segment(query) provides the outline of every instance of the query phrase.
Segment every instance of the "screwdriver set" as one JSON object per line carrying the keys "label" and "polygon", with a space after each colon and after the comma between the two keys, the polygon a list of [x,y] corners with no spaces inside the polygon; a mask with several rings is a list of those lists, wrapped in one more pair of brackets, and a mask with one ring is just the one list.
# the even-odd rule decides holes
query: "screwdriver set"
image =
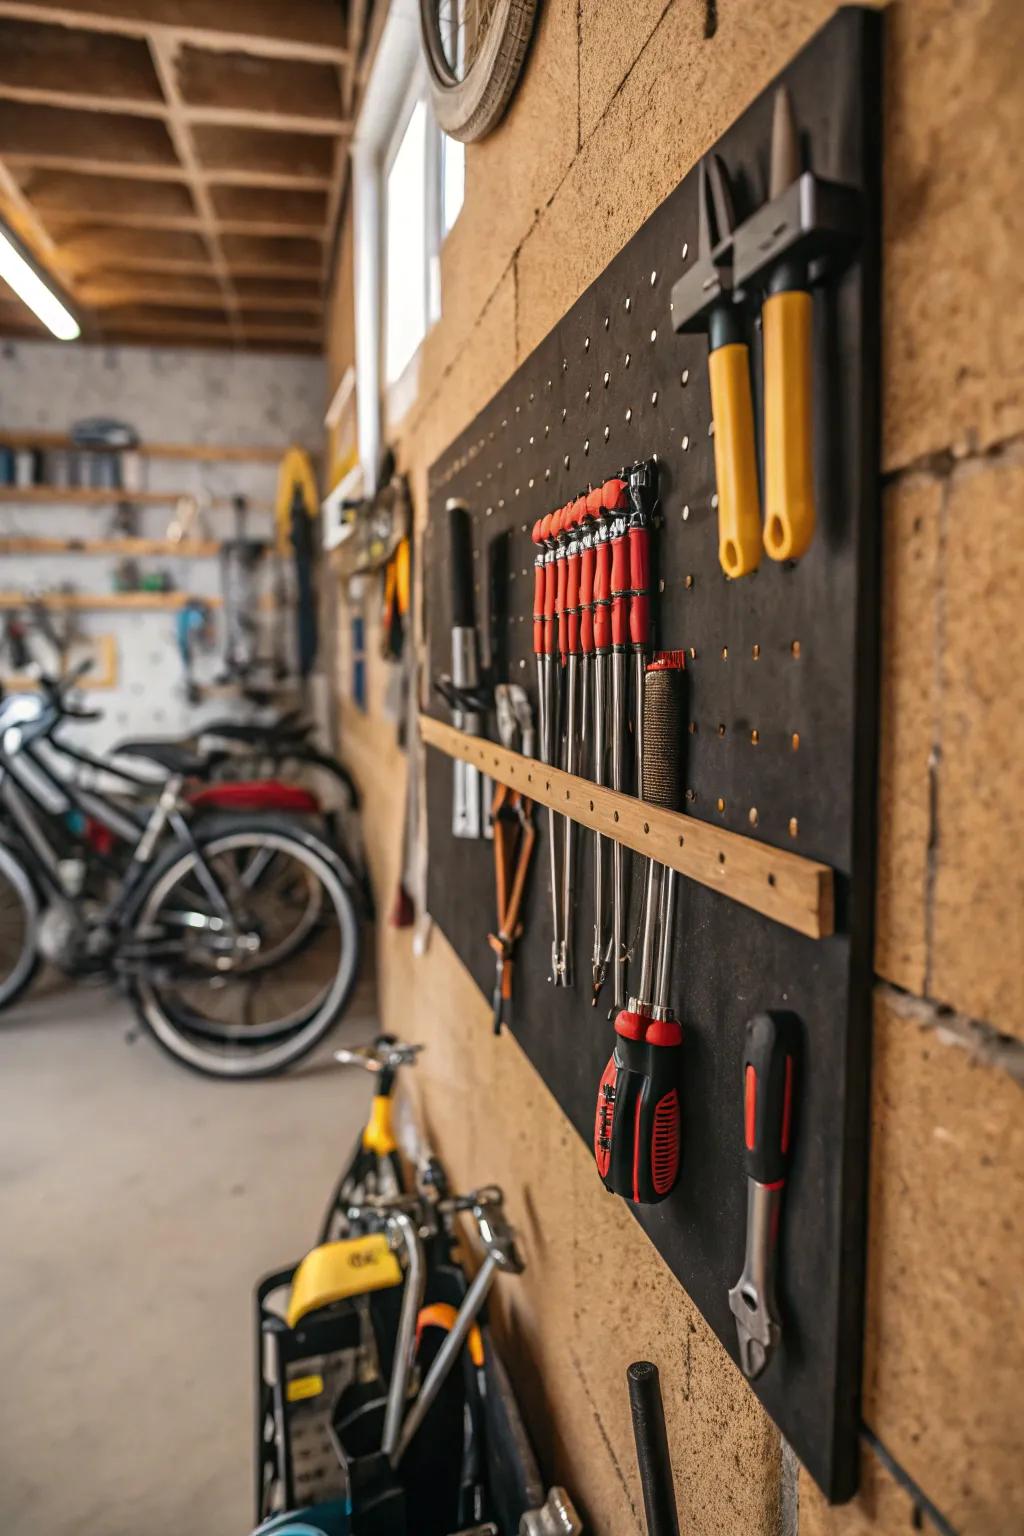
{"label": "screwdriver set", "polygon": [[848,7],[837,14],[705,155],[432,469],[424,578],[431,694],[426,710],[429,910],[594,1154],[594,1181],[626,1202],[806,1466],[834,1502],[856,1490],[863,1301],[878,692],[880,14]]}

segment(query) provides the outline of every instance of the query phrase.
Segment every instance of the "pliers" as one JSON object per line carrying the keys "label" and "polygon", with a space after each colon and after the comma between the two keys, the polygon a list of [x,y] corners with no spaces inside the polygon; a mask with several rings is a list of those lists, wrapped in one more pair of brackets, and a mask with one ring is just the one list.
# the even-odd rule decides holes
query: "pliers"
{"label": "pliers", "polygon": [[[506,785],[497,781],[491,807],[491,819],[494,837],[497,931],[488,935],[488,942],[496,956],[496,977],[493,999],[494,1033],[500,1033],[502,1025],[511,1023],[512,974],[514,947],[522,931],[519,915],[536,834],[533,818],[533,802]],[[505,684],[495,687],[495,704],[499,735],[503,746],[515,751],[517,736],[521,737],[521,750],[528,758],[533,756],[534,738],[532,710],[525,690],[520,685]]]}

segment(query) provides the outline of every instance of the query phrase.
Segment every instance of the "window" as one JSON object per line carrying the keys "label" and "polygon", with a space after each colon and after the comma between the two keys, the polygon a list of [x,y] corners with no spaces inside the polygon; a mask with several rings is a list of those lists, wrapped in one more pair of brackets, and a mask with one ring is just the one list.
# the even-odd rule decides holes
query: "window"
{"label": "window", "polygon": [[445,236],[450,232],[463,206],[465,187],[465,144],[441,134],[442,154],[442,231]]}
{"label": "window", "polygon": [[399,379],[421,343],[427,329],[428,275],[427,222],[427,106],[421,98],[415,105],[386,174],[385,223],[385,386],[390,386]]}

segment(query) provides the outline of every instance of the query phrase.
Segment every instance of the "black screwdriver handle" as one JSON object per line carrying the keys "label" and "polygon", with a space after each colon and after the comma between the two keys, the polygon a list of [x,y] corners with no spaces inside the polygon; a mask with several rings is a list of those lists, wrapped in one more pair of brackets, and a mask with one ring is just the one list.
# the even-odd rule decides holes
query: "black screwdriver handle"
{"label": "black screwdriver handle", "polygon": [[468,508],[461,503],[450,502],[448,506],[449,562],[452,628],[474,628],[475,622],[472,535],[471,517]]}
{"label": "black screwdriver handle", "polygon": [[746,1029],[743,1059],[743,1090],[745,1167],[748,1177],[761,1184],[779,1186],[784,1183],[792,1138],[801,1021],[788,1010],[760,1013],[749,1020]]}

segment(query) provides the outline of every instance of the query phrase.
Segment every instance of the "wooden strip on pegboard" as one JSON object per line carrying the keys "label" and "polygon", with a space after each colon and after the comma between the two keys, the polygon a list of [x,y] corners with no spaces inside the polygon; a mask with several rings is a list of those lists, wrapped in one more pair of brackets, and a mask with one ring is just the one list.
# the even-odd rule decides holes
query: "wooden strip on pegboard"
{"label": "wooden strip on pegboard", "polygon": [[487,776],[518,791],[539,805],[549,806],[579,824],[620,843],[719,893],[813,939],[826,938],[834,932],[833,872],[829,866],[724,829],[635,799],[463,732],[428,715],[419,716],[422,741],[450,756],[478,765]]}

